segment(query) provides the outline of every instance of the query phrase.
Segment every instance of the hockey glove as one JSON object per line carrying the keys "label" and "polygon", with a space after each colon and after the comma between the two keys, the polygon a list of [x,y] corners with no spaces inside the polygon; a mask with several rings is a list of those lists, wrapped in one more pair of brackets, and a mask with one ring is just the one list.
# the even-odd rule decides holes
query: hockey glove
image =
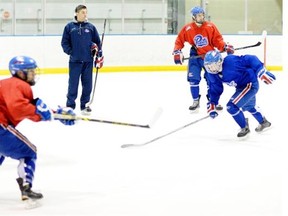
{"label": "hockey glove", "polygon": [[66,117],[67,117],[67,119],[61,118],[55,118],[55,120],[59,120],[62,124],[70,126],[75,124],[75,119],[76,115],[73,110],[72,108],[68,107],[61,107],[59,106],[56,112],[58,114],[60,114]]}
{"label": "hockey glove", "polygon": [[99,50],[97,53],[97,56],[94,63],[95,67],[99,69],[102,68],[104,61],[104,57],[102,51],[103,50]]}
{"label": "hockey glove", "polygon": [[91,42],[91,47],[90,45],[91,50],[91,54],[93,58],[94,57],[98,50],[98,47],[95,43]]}
{"label": "hockey glove", "polygon": [[207,105],[207,112],[212,119],[213,117],[213,119],[217,117],[218,116],[218,112],[217,112],[215,104],[208,102]]}
{"label": "hockey glove", "polygon": [[182,65],[183,61],[183,54],[181,50],[174,50],[172,54],[174,55],[174,62],[175,64],[179,64]]}
{"label": "hockey glove", "polygon": [[41,116],[41,120],[44,121],[48,121],[52,120],[52,111],[50,109],[41,99],[37,98],[36,100],[35,98],[36,104],[36,114],[40,115]]}
{"label": "hockey glove", "polygon": [[227,53],[227,55],[234,54],[234,50],[235,51],[233,46],[229,44],[226,44],[224,47],[224,51],[228,52]]}
{"label": "hockey glove", "polygon": [[266,84],[272,84],[274,80],[276,80],[275,74],[274,76],[271,72],[267,71],[264,67],[258,72],[258,78],[261,80]]}
{"label": "hockey glove", "polygon": [[104,61],[104,56],[103,56],[99,58],[96,58],[94,63],[95,67],[99,69],[102,68]]}
{"label": "hockey glove", "polygon": [[103,57],[103,54],[102,50],[99,50],[97,53],[97,58],[99,58]]}

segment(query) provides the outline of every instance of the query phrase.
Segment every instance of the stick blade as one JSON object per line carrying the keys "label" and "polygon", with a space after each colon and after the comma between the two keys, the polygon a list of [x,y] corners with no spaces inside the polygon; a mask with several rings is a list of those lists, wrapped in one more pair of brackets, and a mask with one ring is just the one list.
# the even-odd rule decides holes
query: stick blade
{"label": "stick blade", "polygon": [[256,45],[254,46],[259,46],[263,43],[262,42],[258,41]]}
{"label": "stick blade", "polygon": [[163,113],[163,109],[160,107],[158,107],[154,115],[150,121],[149,126],[149,128],[153,127],[162,114]]}
{"label": "stick blade", "polygon": [[124,144],[120,146],[122,147],[120,148],[125,148],[138,146],[134,144]]}
{"label": "stick blade", "polygon": [[137,147],[140,147],[148,144],[149,143],[150,143],[150,141],[148,142],[139,144],[125,144],[121,145],[121,148]]}

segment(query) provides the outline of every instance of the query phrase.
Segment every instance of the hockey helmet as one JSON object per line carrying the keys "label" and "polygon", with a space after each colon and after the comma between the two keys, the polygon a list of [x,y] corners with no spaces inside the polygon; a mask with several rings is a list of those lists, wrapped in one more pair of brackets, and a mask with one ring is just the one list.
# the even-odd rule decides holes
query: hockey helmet
{"label": "hockey helmet", "polygon": [[[9,63],[9,69],[12,76],[17,77],[25,81],[31,85],[31,86],[35,85],[36,82],[39,78],[39,70],[37,66],[37,64],[35,60],[27,56],[16,56],[11,59]],[[23,72],[24,76],[16,73],[19,71]]]}
{"label": "hockey helmet", "polygon": [[28,69],[35,69],[37,68],[37,64],[35,60],[27,56],[16,56],[12,58],[9,63],[9,70],[12,76],[14,76],[16,75],[18,71],[23,71],[27,76]]}
{"label": "hockey helmet", "polygon": [[221,71],[222,71],[222,67],[223,59],[221,53],[217,50],[213,50],[208,52],[207,52],[204,58],[204,66],[208,73],[215,74],[216,74]]}
{"label": "hockey helmet", "polygon": [[205,13],[205,12],[203,8],[199,6],[196,6],[192,8],[190,12],[193,19],[196,19],[197,14],[203,13],[204,15]]}

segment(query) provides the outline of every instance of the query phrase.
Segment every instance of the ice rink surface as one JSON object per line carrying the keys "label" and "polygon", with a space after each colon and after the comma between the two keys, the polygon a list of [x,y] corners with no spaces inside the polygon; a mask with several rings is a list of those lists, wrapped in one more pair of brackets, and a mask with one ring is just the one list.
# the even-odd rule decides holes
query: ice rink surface
{"label": "ice rink surface", "polygon": [[[91,118],[140,124],[147,124],[160,106],[164,111],[151,129],[133,127],[85,121],[80,121],[74,126],[64,126],[58,121],[36,123],[24,120],[17,128],[38,147],[37,167],[33,190],[42,192],[44,196],[41,206],[35,209],[25,210],[20,198],[20,193],[16,182],[18,162],[7,157],[0,169],[0,215],[43,216],[70,215],[128,216],[280,216],[285,205],[285,176],[287,168],[287,103],[286,95],[288,75],[284,72],[274,72],[278,80],[271,87],[261,83],[257,99],[258,104],[272,125],[270,129],[258,135],[254,130],[258,123],[252,116],[246,113],[250,123],[251,133],[247,139],[241,141],[236,137],[239,128],[224,108],[216,119],[206,119],[142,147],[124,149],[119,146],[126,143],[141,144],[174,130],[196,120],[206,116],[206,85],[203,79],[201,83],[201,107],[199,112],[191,114],[188,109],[192,102],[185,72],[145,72],[141,73],[99,73],[97,83]],[[34,97],[39,97],[55,110],[58,105],[65,105],[68,75],[43,75],[34,88]],[[226,109],[226,104],[234,91],[232,87],[226,86],[220,102]],[[79,112],[79,99],[77,99],[77,112]]]}

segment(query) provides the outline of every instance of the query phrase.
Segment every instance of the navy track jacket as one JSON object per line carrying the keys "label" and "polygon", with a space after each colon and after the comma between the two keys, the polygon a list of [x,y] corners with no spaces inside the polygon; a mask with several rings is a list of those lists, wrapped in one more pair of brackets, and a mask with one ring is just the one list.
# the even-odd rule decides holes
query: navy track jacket
{"label": "navy track jacket", "polygon": [[64,52],[70,56],[69,62],[77,62],[81,61],[86,62],[91,62],[93,61],[93,57],[91,51],[91,47],[92,43],[96,43],[98,47],[98,50],[101,50],[101,43],[100,39],[99,34],[95,26],[87,21],[85,22],[77,22],[75,19],[74,21],[69,23],[65,26],[64,31],[62,36],[61,45],[63,49]]}

